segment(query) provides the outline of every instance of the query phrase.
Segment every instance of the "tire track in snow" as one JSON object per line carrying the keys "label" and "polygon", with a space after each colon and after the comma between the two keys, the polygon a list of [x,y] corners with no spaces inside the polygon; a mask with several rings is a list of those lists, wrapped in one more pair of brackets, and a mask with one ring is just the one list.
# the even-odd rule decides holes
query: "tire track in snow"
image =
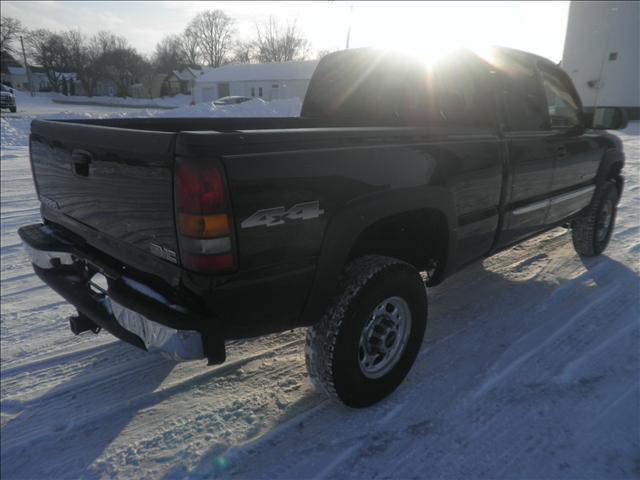
{"label": "tire track in snow", "polygon": [[[126,372],[120,366],[106,369],[75,381],[67,382],[62,387],[35,399],[22,402],[8,398],[2,402],[2,407],[13,413],[27,409],[35,409],[48,412],[46,416],[56,416],[49,413],[57,409],[74,410],[76,403],[75,398],[99,397],[107,394],[111,389],[114,378],[118,378],[118,382],[131,383],[128,379],[145,378],[145,374],[163,365],[174,366],[175,362],[156,355],[152,356],[145,355],[125,363]],[[150,407],[170,397],[187,391],[195,384],[209,381],[217,377],[226,376],[250,362],[280,353],[294,346],[301,346],[303,340],[297,339],[292,341],[274,346],[230,361],[216,368],[202,370],[202,365],[192,369],[195,373],[183,375],[157,390],[132,397],[127,397],[125,402],[115,402],[107,408],[97,411],[92,411],[74,418],[74,429],[98,421],[102,418],[116,415],[118,411],[133,409],[137,410]],[[8,453],[35,438],[41,439],[48,435],[54,435],[59,431],[47,423],[33,422],[32,428],[21,428],[15,431],[9,425],[3,432],[7,439],[3,448]],[[78,404],[78,410],[82,411],[82,406]],[[89,391],[96,393],[85,394]],[[66,418],[63,414],[59,418]]]}
{"label": "tire track in snow", "polygon": [[[521,365],[559,338],[574,326],[574,324],[581,319],[584,314],[588,312],[595,306],[607,301],[613,291],[610,287],[603,293],[587,304],[565,321],[561,326],[548,336],[546,331],[547,327],[546,323],[529,333],[510,347],[516,349],[519,343],[533,343],[534,347],[515,359],[500,359],[497,365],[489,372],[488,377],[473,394],[473,400],[485,394],[505,379],[515,371],[519,369]],[[537,337],[543,337],[543,341],[537,342],[530,340],[530,336]],[[505,367],[500,364],[507,364]]]}

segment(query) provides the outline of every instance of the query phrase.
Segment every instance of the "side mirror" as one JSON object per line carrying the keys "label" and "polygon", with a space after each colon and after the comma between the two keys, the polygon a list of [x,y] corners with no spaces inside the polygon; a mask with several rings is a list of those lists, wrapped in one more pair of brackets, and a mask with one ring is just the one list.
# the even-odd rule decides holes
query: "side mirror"
{"label": "side mirror", "polygon": [[596,107],[594,110],[591,124],[593,129],[606,130],[604,129],[615,130],[623,129],[627,126],[628,118],[625,109],[618,107]]}
{"label": "side mirror", "polygon": [[10,87],[9,92],[13,94],[14,92],[15,91],[11,88]]}

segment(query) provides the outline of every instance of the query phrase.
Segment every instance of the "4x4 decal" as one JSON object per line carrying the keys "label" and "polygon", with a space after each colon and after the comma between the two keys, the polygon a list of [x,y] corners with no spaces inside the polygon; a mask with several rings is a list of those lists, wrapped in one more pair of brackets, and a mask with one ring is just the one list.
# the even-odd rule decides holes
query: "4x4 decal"
{"label": "4x4 decal", "polygon": [[241,228],[248,228],[262,226],[270,227],[284,224],[287,222],[295,220],[307,220],[316,218],[323,214],[324,210],[320,209],[319,201],[311,201],[297,204],[286,210],[285,206],[259,210],[245,220],[241,224]]}

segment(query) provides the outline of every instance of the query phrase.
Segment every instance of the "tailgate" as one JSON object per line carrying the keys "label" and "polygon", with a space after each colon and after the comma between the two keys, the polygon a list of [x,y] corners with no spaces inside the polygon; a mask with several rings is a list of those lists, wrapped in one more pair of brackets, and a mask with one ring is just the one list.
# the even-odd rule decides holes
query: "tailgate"
{"label": "tailgate", "polygon": [[175,229],[173,199],[173,155],[175,134],[168,132],[147,131],[78,124],[71,122],[37,121],[32,122],[31,149],[31,161],[36,186],[45,217],[63,224],[92,244],[124,262],[137,258],[137,268],[146,263],[147,269],[155,263],[176,263],[177,242]]}

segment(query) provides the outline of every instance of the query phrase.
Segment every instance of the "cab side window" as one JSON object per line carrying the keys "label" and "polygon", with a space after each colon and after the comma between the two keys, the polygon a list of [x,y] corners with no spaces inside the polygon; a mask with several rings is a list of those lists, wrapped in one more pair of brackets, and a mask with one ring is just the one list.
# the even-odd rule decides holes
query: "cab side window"
{"label": "cab side window", "polygon": [[495,104],[491,86],[491,72],[489,65],[471,53],[460,51],[425,69],[417,70],[415,78],[405,82],[402,87],[407,103],[406,113],[407,125],[451,128],[458,129],[470,128],[489,129],[495,125]]}
{"label": "cab side window", "polygon": [[523,60],[512,58],[504,58],[500,65],[503,81],[503,115],[506,122],[505,128],[510,131],[541,131],[547,129],[547,115],[544,98],[539,84],[534,66]]}
{"label": "cab side window", "polygon": [[491,128],[494,123],[494,107],[492,93],[490,87],[491,75],[488,67],[475,57],[464,53],[460,53],[452,58],[439,63],[435,68],[430,82],[433,86],[436,112],[439,122],[445,126],[455,128]]}
{"label": "cab side window", "polygon": [[566,80],[561,73],[545,65],[539,66],[542,85],[545,94],[548,113],[549,124],[552,129],[571,128],[581,125],[579,104],[566,84]]}

